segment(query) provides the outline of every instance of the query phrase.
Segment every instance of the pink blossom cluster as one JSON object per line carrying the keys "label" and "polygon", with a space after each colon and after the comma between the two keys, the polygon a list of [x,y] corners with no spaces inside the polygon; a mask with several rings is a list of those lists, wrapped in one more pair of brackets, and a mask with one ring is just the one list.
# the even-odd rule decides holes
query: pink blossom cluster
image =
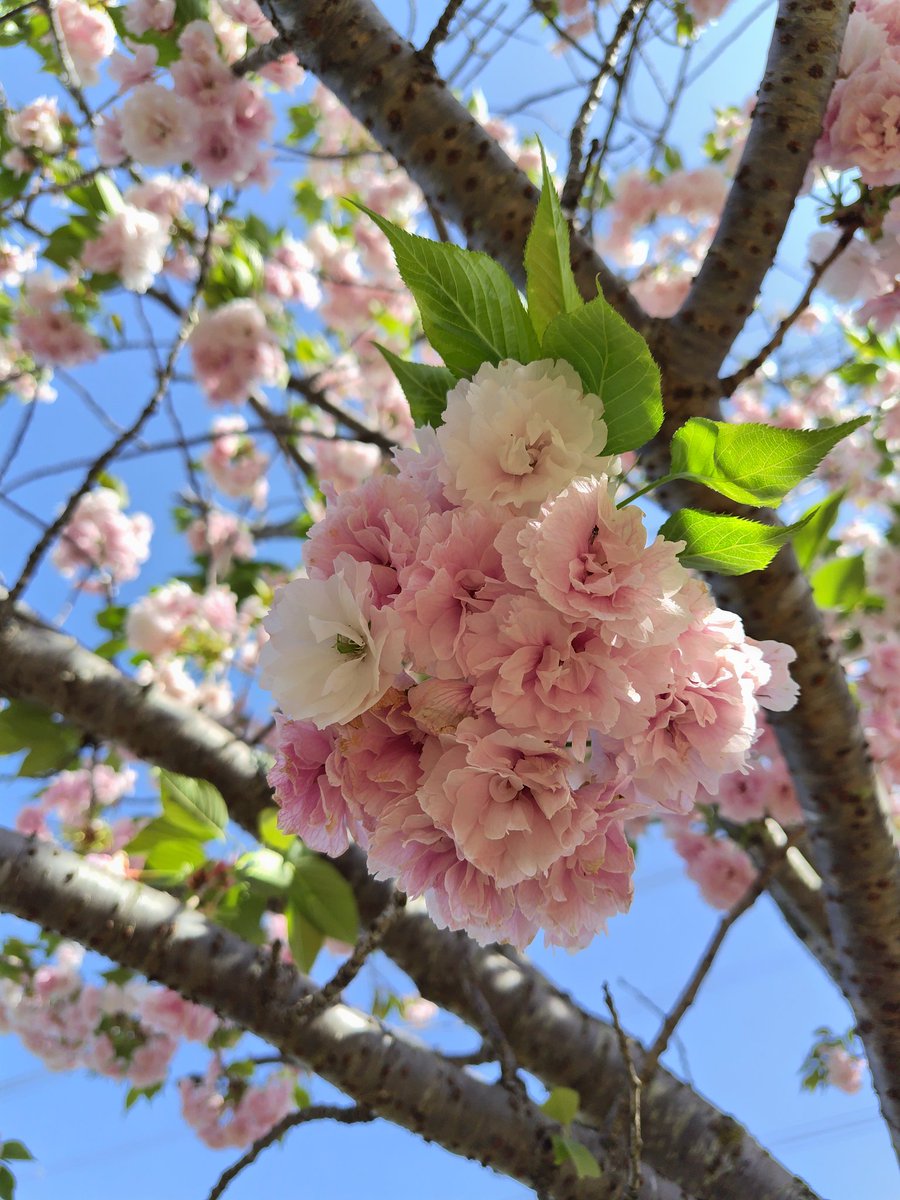
{"label": "pink blossom cluster", "polygon": [[[126,84],[136,85],[119,109],[105,114],[98,148],[102,160],[112,164],[128,156],[148,166],[170,166],[189,160],[205,183],[211,185],[265,183],[268,177],[268,161],[262,146],[273,130],[274,113],[259,84],[234,75],[211,22],[198,20],[189,23],[178,37],[180,56],[171,66],[172,90],[148,79],[153,64],[139,56],[135,70],[118,76]],[[166,19],[153,12],[141,13],[137,20]]]}
{"label": "pink blossom cluster", "polygon": [[52,376],[51,370],[46,367],[38,367],[31,356],[25,349],[18,337],[13,335],[0,338],[0,389],[8,389],[18,395],[23,402],[41,401],[50,402],[54,400],[57,394],[49,381]]}
{"label": "pink blossom cluster", "polygon": [[202,457],[201,463],[219,490],[227,496],[234,498],[248,497],[255,508],[265,507],[268,492],[266,474],[270,456],[258,449],[254,440],[246,434],[247,424],[243,417],[236,415],[216,418],[211,425],[214,436],[209,449]]}
{"label": "pink blossom cluster", "polygon": [[61,31],[70,57],[79,77],[76,81],[84,85],[92,85],[98,82],[97,66],[112,54],[116,43],[116,31],[112,21],[102,5],[89,5],[79,0],[58,0],[56,11]]}
{"label": "pink blossom cluster", "polygon": [[248,525],[234,514],[219,508],[210,508],[189,525],[185,533],[193,554],[209,558],[211,571],[218,576],[227,574],[234,559],[249,560],[255,556],[255,545]]}
{"label": "pink blossom cluster", "polygon": [[824,1049],[822,1053],[826,1069],[828,1083],[846,1094],[856,1094],[861,1090],[862,1082],[863,1060],[849,1053],[841,1046],[829,1046]]}
{"label": "pink blossom cluster", "polygon": [[219,1019],[213,1011],[182,999],[176,993],[135,980],[123,984],[86,984],[82,974],[83,950],[71,943],[61,943],[54,958],[29,971],[22,962],[16,978],[0,979],[0,1029],[13,1032],[52,1070],[70,1070],[81,1066],[112,1078],[126,1080],[135,1088],[151,1087],[166,1081],[172,1060],[181,1040],[206,1043],[219,1027]]}
{"label": "pink blossom cluster", "polygon": [[[128,517],[122,510],[122,498],[115,489],[102,487],[86,493],[79,499],[71,516],[63,528],[52,556],[54,564],[65,577],[88,575],[80,580],[78,586],[88,591],[96,591],[137,578],[140,565],[147,560],[153,527],[151,518],[142,512]],[[98,580],[94,572],[103,572]]]}
{"label": "pink blossom cluster", "polygon": [[322,294],[314,272],[315,260],[309,247],[296,239],[286,236],[279,243],[266,260],[264,271],[264,288],[268,295],[285,302],[295,301],[310,309],[316,308],[320,303]]}
{"label": "pink blossom cluster", "polygon": [[14,330],[21,348],[32,357],[37,364],[50,364],[69,367],[93,361],[101,351],[101,341],[80,323],[67,304],[67,299],[73,285],[68,279],[55,279],[47,272],[39,272],[26,276],[15,310]]}
{"label": "pink blossom cluster", "polygon": [[99,763],[92,766],[61,772],[45,790],[41,796],[39,805],[23,807],[17,815],[16,827],[22,832],[49,837],[49,829],[46,822],[48,817],[55,817],[65,826],[74,827],[84,826],[98,812],[117,803],[134,789],[136,774],[131,768],[117,769],[106,763]]}
{"label": "pink blossom cluster", "polygon": [[211,403],[243,403],[254,388],[260,385],[276,383],[287,370],[284,356],[275,336],[268,327],[265,314],[253,299],[237,299],[202,314],[189,339],[194,374],[200,387]]}
{"label": "pink blossom cluster", "polygon": [[[561,26],[566,36],[557,41],[552,47],[553,54],[563,54],[569,47],[571,39],[580,40],[588,35],[597,28],[595,8],[608,4],[610,0],[600,0],[592,5],[589,0],[559,0],[558,7]],[[685,7],[698,26],[717,20],[722,15],[730,0],[686,0]]]}
{"label": "pink blossom cluster", "polygon": [[713,837],[690,828],[682,821],[669,821],[674,847],[685,863],[686,874],[699,888],[704,901],[716,909],[727,911],[742,900],[753,883],[757,874],[749,855],[738,845],[726,837]]}
{"label": "pink blossom cluster", "polygon": [[395,879],[410,896],[423,894],[436,921],[484,940],[503,939],[524,946],[542,926],[549,943],[580,947],[630,902],[633,861],[623,822],[638,815],[690,812],[700,790],[716,796],[722,776],[743,768],[757,734],[758,707],[790,708],[797,694],[787,672],[790,649],[747,639],[737,618],[716,609],[706,588],[680,565],[677,544],[647,539],[640,510],[616,507],[617,461],[601,455],[607,438],[602,406],[567,363],[547,360],[524,366],[511,361],[483,368],[451,390],[440,429],[419,431],[420,450],[395,454],[396,471],[341,494],[310,533],[304,553],[307,575],[281,588],[267,621],[261,680],[280,703],[276,765],[271,774],[283,828],[332,856],[359,841],[376,876]]}
{"label": "pink blossom cluster", "polygon": [[203,1077],[192,1076],[179,1080],[182,1116],[206,1145],[214,1149],[246,1146],[264,1135],[295,1107],[294,1093],[296,1072],[289,1070],[273,1072],[264,1083],[248,1085],[243,1079],[231,1079],[218,1058],[213,1058]]}
{"label": "pink blossom cluster", "polygon": [[894,0],[859,0],[849,19],[840,62],[839,77],[831,96],[823,122],[823,132],[814,152],[820,165],[842,170],[859,170],[861,181],[870,186],[892,186],[900,183],[900,19]]}
{"label": "pink blossom cluster", "polygon": [[[900,316],[900,196],[890,202],[880,227],[871,237],[856,236],[823,275],[820,282],[821,289],[842,305],[859,304],[853,316],[854,322],[864,327],[869,321],[879,330],[886,331],[892,329]],[[811,263],[822,262],[832,250],[840,236],[838,232],[825,231],[812,235],[808,247],[808,256]]]}
{"label": "pink blossom cluster", "polygon": [[118,274],[125,289],[144,294],[163,267],[163,259],[169,243],[169,220],[143,208],[124,203],[118,212],[103,215],[97,235],[85,244],[81,257],[82,266],[93,272]]}
{"label": "pink blossom cluster", "polygon": [[6,117],[6,134],[15,145],[3,156],[2,165],[19,174],[28,173],[35,165],[35,159],[24,151],[36,150],[49,155],[55,154],[62,148],[62,134],[57,99],[40,95],[17,112],[11,110]]}

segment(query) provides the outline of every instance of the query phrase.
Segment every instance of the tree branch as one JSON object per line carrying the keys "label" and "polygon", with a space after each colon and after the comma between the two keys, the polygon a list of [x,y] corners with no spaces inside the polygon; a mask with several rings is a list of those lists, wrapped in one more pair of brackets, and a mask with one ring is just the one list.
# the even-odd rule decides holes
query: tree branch
{"label": "tree branch", "polygon": [[[0,624],[0,694],[34,701],[58,713],[98,739],[117,742],[149,761],[178,772],[207,779],[219,788],[234,819],[254,833],[259,811],[273,803],[261,756],[209,717],[163,696],[154,687],[144,688],[70,638],[8,609]],[[460,987],[461,974],[470,971],[520,1066],[552,1086],[566,1084],[579,1092],[583,1110],[601,1126],[626,1083],[613,1028],[579,1008],[570,997],[557,989],[521,955],[476,947],[462,934],[438,930],[417,904],[399,914],[384,935],[383,950],[414,980],[420,992],[490,1037],[479,1011]],[[662,1069],[644,1096],[646,1160],[667,1178],[676,1179],[687,1192],[701,1194],[715,1163],[718,1200],[745,1200],[745,1188],[751,1185],[754,1200],[815,1200],[811,1192],[773,1160],[741,1126]],[[386,907],[392,893],[390,885],[370,879],[362,853],[353,847],[335,863],[354,888],[362,920],[371,924]]]}
{"label": "tree branch", "polygon": [[[462,1155],[532,1185],[541,1179],[552,1160],[552,1136],[558,1127],[531,1103],[516,1106],[503,1087],[486,1084],[408,1037],[391,1031],[363,1012],[339,1003],[308,1020],[297,1007],[315,986],[291,966],[274,961],[269,951],[252,945],[184,907],[171,896],[88,865],[75,854],[7,830],[0,830],[0,907],[75,940],[200,1002],[303,1062],[366,1109]],[[553,1172],[554,1200],[612,1200],[624,1179],[595,1132],[583,1126],[577,1133],[605,1169],[602,1180],[578,1180],[574,1169],[564,1164]],[[683,1194],[673,1185],[651,1174],[641,1192],[641,1200],[675,1200]]]}

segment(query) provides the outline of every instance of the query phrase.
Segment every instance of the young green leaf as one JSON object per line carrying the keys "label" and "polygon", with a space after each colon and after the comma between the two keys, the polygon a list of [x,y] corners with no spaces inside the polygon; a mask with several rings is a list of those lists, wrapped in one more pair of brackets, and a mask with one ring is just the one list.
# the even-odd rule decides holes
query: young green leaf
{"label": "young green leaf", "polygon": [[851,612],[865,596],[866,580],[864,560],[862,554],[844,558],[836,558],[826,563],[815,572],[811,580],[814,600],[818,607]]}
{"label": "young green leaf", "polygon": [[571,1162],[578,1178],[600,1178],[601,1174],[600,1166],[593,1154],[580,1142],[569,1136],[554,1135],[553,1142],[555,1161],[559,1164],[567,1161]]}
{"label": "young green leaf", "polygon": [[541,352],[545,357],[567,360],[578,372],[587,391],[599,395],[603,405],[603,417],[608,429],[608,439],[604,453],[615,454],[638,448],[652,438],[661,426],[663,414],[659,371],[642,336],[629,326],[599,294],[595,299],[574,312],[560,314],[551,321],[544,332]]}
{"label": "young green leaf", "polygon": [[294,879],[290,892],[292,905],[317,929],[327,936],[352,944],[358,936],[359,920],[355,898],[351,887],[334,866],[315,855],[307,853],[296,861]]}
{"label": "young green leaf", "polygon": [[305,917],[300,907],[294,903],[287,905],[285,912],[287,921],[288,943],[295,962],[301,971],[308,972],[312,967],[324,941],[324,934]]}
{"label": "young green leaf", "polygon": [[763,569],[770,563],[781,546],[787,542],[800,523],[786,527],[775,527],[737,517],[689,509],[682,509],[669,518],[660,529],[660,533],[669,541],[683,541],[687,544],[679,557],[684,566],[726,575],[739,575]]}
{"label": "young green leaf", "polygon": [[235,863],[236,873],[239,879],[245,880],[270,895],[283,893],[291,887],[294,878],[295,868],[276,851],[266,848],[261,848],[240,856]]}
{"label": "young green leaf", "polygon": [[161,770],[159,774],[161,799],[164,813],[169,821],[200,841],[223,840],[228,821],[227,808],[218,790],[210,783]]}
{"label": "young green leaf", "polygon": [[435,242],[406,232],[371,210],[360,205],[387,237],[394,252],[399,272],[418,305],[425,334],[450,371],[457,377],[471,375],[484,363],[496,364],[507,357],[524,364],[540,357],[539,344],[524,306],[512,281],[500,265],[483,253],[467,251],[453,244]]}
{"label": "young green leaf", "polygon": [[822,550],[838,514],[839,507],[846,494],[845,490],[841,489],[810,508],[803,515],[804,524],[794,535],[792,539],[795,553],[801,568],[806,571]]}
{"label": "young green leaf", "polygon": [[553,1089],[548,1097],[540,1107],[543,1112],[553,1119],[564,1125],[568,1125],[574,1120],[578,1110],[580,1101],[579,1093],[571,1088],[560,1086]]}
{"label": "young green leaf", "polygon": [[756,506],[776,506],[790,490],[811,474],[829,451],[841,440],[866,423],[868,417],[860,417],[837,426],[815,430],[782,429],[756,423],[733,424],[713,421],[705,418],[692,418],[676,432],[672,440],[670,477],[690,479],[740,503]]}
{"label": "young green leaf", "polygon": [[542,190],[533,225],[526,244],[524,259],[526,269],[528,312],[536,334],[540,338],[551,320],[559,314],[575,311],[584,305],[571,268],[569,231],[541,145],[542,173]]}
{"label": "young green leaf", "polygon": [[0,1145],[0,1158],[9,1161],[33,1161],[34,1157],[21,1141],[13,1139],[5,1142]]}
{"label": "young green leaf", "polygon": [[458,377],[445,367],[430,365],[404,360],[385,347],[374,343],[379,352],[391,368],[400,385],[409,404],[414,422],[417,426],[428,425],[436,428],[441,424],[448,391],[458,382]]}

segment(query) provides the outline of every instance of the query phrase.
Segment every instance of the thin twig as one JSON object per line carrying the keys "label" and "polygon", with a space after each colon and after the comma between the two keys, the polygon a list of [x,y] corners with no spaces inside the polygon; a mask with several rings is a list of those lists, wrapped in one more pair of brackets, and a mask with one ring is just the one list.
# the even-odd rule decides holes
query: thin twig
{"label": "thin twig", "polygon": [[0,483],[2,481],[15,458],[27,433],[35,414],[38,401],[34,400],[27,405],[5,456],[0,466]]}
{"label": "thin twig", "polygon": [[726,397],[731,396],[740,384],[752,376],[774,351],[780,347],[790,329],[809,304],[813,292],[826,272],[848,246],[852,240],[858,227],[859,222],[853,222],[844,229],[835,245],[825,259],[815,265],[803,294],[795,306],[781,322],[767,344],[735,373],[720,380],[721,396]]}
{"label": "thin twig", "polygon": [[564,212],[571,214],[576,210],[584,185],[586,170],[582,170],[583,145],[587,128],[600,101],[607,82],[614,70],[623,44],[633,23],[642,9],[646,9],[651,0],[630,0],[623,11],[612,37],[606,48],[604,59],[592,82],[571,130],[569,140],[569,163],[566,178],[561,197],[561,205]]}
{"label": "thin twig", "polygon": [[369,928],[357,941],[351,954],[334,975],[322,988],[305,996],[295,1008],[296,1016],[305,1021],[310,1021],[339,999],[342,992],[355,978],[370,955],[380,944],[388,930],[406,904],[406,895],[394,890],[388,903]]}
{"label": "thin twig", "polygon": [[248,403],[275,439],[279,447],[288,459],[298,467],[308,482],[313,482],[315,475],[314,469],[309,461],[301,454],[293,440],[293,435],[289,429],[285,428],[285,424],[280,415],[273,412],[258,394],[252,393],[248,396]]}
{"label": "thin twig", "polygon": [[287,388],[303,396],[307,402],[332,416],[352,432],[357,440],[377,445],[385,454],[390,454],[395,447],[395,443],[379,430],[372,429],[357,418],[331,402],[313,382],[293,374],[287,382]]}
{"label": "thin twig", "polygon": [[675,1030],[694,1001],[715,960],[728,931],[743,914],[748,911],[767,887],[775,873],[780,869],[788,849],[793,843],[793,836],[788,836],[783,844],[741,899],[722,917],[714,934],[681,994],[665,1020],[659,1032],[643,1058],[641,1074],[643,1085],[648,1086]]}
{"label": "thin twig", "polygon": [[190,334],[209,262],[213,231],[217,223],[208,208],[208,225],[198,281],[190,304],[182,319],[178,332],[171,346],[163,369],[159,374],[156,388],[136,418],[91,465],[80,485],[70,497],[57,517],[47,528],[28,556],[20,577],[9,593],[8,600],[13,604],[28,585],[49,545],[67,523],[81,497],[86,494],[108,465],[125,445],[136,436],[158,407],[169,386],[176,362]]}
{"label": "thin twig", "polygon": [[299,1111],[288,1114],[266,1134],[255,1141],[246,1153],[222,1174],[208,1196],[207,1200],[218,1200],[232,1181],[266,1149],[296,1126],[318,1120],[330,1119],[345,1124],[367,1123],[376,1119],[376,1115],[362,1106],[345,1107],[325,1105],[312,1105]]}
{"label": "thin twig", "polygon": [[608,984],[603,985],[604,996],[618,1040],[620,1051],[629,1081],[629,1121],[628,1138],[629,1160],[629,1179],[623,1200],[638,1200],[641,1188],[642,1176],[641,1156],[642,1152],[641,1107],[642,1080],[636,1069],[625,1032],[622,1026]]}
{"label": "thin twig", "polygon": [[451,24],[457,13],[463,4],[465,0],[449,0],[440,17],[419,52],[424,59],[433,62],[434,56],[438,46],[448,38]]}

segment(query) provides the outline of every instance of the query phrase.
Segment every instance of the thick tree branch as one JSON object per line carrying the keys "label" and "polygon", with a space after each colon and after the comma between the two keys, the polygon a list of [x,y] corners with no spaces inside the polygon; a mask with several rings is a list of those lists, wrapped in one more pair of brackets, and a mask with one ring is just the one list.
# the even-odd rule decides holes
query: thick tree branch
{"label": "thick tree branch", "polygon": [[[273,961],[271,954],[214,925],[167,894],[94,868],[69,851],[0,829],[0,907],[78,941],[122,964],[160,981],[189,999],[214,1007],[220,1015],[259,1035],[355,1099],[357,1104],[455,1152],[532,1185],[543,1182],[550,1166],[550,1194],[558,1200],[612,1200],[625,1181],[598,1134],[584,1126],[577,1133],[604,1168],[602,1180],[578,1180],[569,1165],[552,1170],[552,1136],[558,1127],[530,1102],[515,1102],[503,1087],[487,1084],[408,1037],[391,1031],[366,1013],[337,1003],[309,1020],[302,1015],[302,1002],[315,986],[293,967]],[[681,1189],[651,1174],[641,1188],[640,1200],[681,1200]]]}
{"label": "thick tree branch", "polygon": [[841,47],[852,0],[780,0],[765,70],[748,138],[713,242],[682,309],[672,321],[669,348],[689,376],[715,374],[751,311],[763,281],[771,266],[807,170],[836,74]]}
{"label": "thick tree branch", "polygon": [[[99,740],[116,741],[152,763],[212,781],[223,794],[233,818],[254,832],[259,811],[273,802],[260,756],[210,718],[160,695],[155,688],[143,688],[69,637],[10,612],[0,626],[0,694],[33,700],[59,713]],[[518,954],[474,947],[464,935],[438,930],[419,906],[408,906],[391,924],[382,941],[385,952],[415,981],[421,993],[459,1016],[485,1035],[481,1016],[459,985],[462,972],[471,972],[519,1064],[548,1084],[574,1087],[580,1094],[583,1111],[602,1126],[626,1082],[613,1028],[581,1009]],[[648,1163],[698,1197],[714,1176],[719,1200],[744,1200],[747,1188],[756,1200],[810,1200],[811,1193],[765,1153],[742,1127],[662,1069],[643,1097],[645,1118],[644,1151]],[[353,848],[336,863],[353,886],[363,922],[372,923],[390,902],[390,886],[369,878],[362,853]]]}

